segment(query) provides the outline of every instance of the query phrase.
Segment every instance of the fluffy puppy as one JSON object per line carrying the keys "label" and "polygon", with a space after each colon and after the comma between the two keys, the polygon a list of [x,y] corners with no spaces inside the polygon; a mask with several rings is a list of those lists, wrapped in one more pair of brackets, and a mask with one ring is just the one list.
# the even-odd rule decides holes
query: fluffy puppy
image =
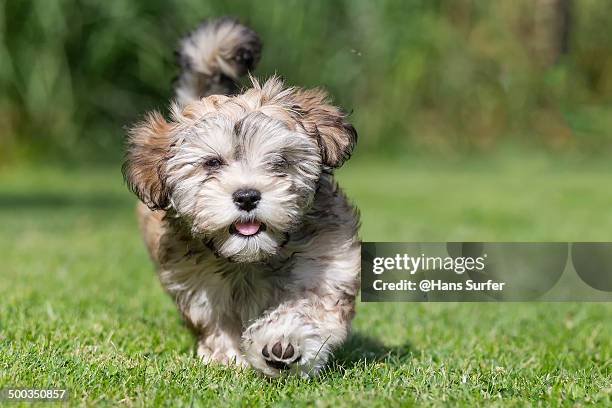
{"label": "fluffy puppy", "polygon": [[256,33],[228,18],[202,23],[196,30],[181,40],[178,54],[182,70],[176,89],[178,103],[173,104],[169,121],[155,111],[129,131],[127,152],[123,172],[130,189],[139,197],[138,215],[143,236],[162,283],[197,337],[197,355],[205,361],[249,365],[271,377],[286,372],[307,376],[314,375],[326,364],[333,349],[346,340],[353,314],[360,267],[360,243],[357,237],[358,215],[334,181],[332,171],[350,157],[358,135],[341,110],[329,104],[325,91],[284,87],[279,78],[268,79],[263,85],[251,78],[251,87],[236,95],[236,79],[251,69],[258,60],[261,46]]}

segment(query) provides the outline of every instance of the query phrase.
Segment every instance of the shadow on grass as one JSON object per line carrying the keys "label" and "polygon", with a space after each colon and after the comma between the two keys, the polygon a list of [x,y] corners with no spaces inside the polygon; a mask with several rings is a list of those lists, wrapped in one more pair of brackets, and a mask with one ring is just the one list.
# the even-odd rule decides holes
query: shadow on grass
{"label": "shadow on grass", "polygon": [[387,346],[375,338],[359,333],[352,333],[344,345],[334,353],[334,363],[347,369],[352,368],[365,362],[375,362],[384,361],[389,358],[402,359],[414,355],[416,351],[411,344],[407,342],[398,346]]}

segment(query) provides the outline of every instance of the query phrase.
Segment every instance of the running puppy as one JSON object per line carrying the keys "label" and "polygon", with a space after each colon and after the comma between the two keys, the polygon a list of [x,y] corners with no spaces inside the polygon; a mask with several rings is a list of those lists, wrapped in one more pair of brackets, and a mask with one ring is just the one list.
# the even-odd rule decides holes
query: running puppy
{"label": "running puppy", "polygon": [[252,87],[238,94],[236,80],[255,66],[262,48],[255,32],[229,18],[205,22],[181,41],[178,54],[182,70],[176,89],[178,103],[172,104],[170,121],[155,111],[130,130],[123,174],[131,190],[139,197],[138,215],[143,236],[163,285],[197,337],[197,355],[205,361],[249,365],[272,377],[284,371],[306,376],[315,375],[326,363],[332,351],[346,340],[354,312],[360,266],[360,243],[357,236],[359,217],[333,179],[333,170],[350,157],[358,135],[341,110],[329,104],[325,91],[284,87],[279,79],[271,78],[262,85],[252,78]]}

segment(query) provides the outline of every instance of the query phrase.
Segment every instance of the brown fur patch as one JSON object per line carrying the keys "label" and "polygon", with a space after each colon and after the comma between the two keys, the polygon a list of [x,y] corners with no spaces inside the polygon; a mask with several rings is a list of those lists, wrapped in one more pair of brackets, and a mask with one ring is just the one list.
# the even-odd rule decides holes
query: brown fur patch
{"label": "brown fur patch", "polygon": [[301,122],[307,132],[317,138],[322,152],[323,163],[334,168],[339,167],[349,158],[357,141],[357,133],[353,126],[346,121],[346,114],[336,107],[329,104],[327,93],[321,89],[296,89],[286,97],[290,102],[292,111],[297,120]]}
{"label": "brown fur patch", "polygon": [[166,214],[166,211],[151,211],[141,202],[139,202],[136,208],[136,212],[139,223],[140,230],[151,258],[157,266],[160,262],[159,256],[160,248],[160,240],[163,233],[163,219]]}
{"label": "brown fur patch", "polygon": [[158,209],[166,207],[168,199],[164,178],[164,166],[169,147],[169,140],[168,135],[172,126],[164,120],[161,114],[155,111],[147,115],[146,119],[131,129],[128,134],[128,145],[125,162],[122,169],[124,177],[130,189],[151,209]]}

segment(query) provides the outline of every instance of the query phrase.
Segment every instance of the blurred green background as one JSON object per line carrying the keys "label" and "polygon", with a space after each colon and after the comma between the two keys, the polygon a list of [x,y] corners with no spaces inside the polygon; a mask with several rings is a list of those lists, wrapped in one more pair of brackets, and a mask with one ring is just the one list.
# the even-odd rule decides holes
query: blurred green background
{"label": "blurred green background", "polygon": [[328,87],[336,102],[348,109],[360,134],[359,155],[403,156],[424,153],[453,156],[490,151],[513,144],[532,150],[598,155],[612,152],[612,5],[609,0],[523,0],[494,2],[469,0],[293,1],[186,1],[2,0],[0,4],[0,159],[3,164],[18,161],[44,161],[116,163],[121,159],[124,128],[152,108],[164,109],[172,95],[171,79],[177,74],[172,52],[179,36],[203,18],[228,14],[238,16],[260,33],[264,43],[263,58],[255,74],[262,78],[278,72],[291,84]]}

